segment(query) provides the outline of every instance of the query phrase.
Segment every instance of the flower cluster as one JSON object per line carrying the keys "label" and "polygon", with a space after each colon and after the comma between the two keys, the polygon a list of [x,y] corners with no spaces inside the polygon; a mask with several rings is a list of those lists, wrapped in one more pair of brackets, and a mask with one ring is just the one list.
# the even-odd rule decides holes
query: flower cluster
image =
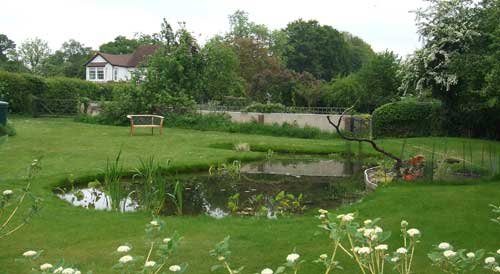
{"label": "flower cluster", "polygon": [[46,274],[50,273],[59,274],[81,274],[82,272],[76,268],[72,266],[62,263],[57,264],[53,264],[46,262],[39,264],[37,261],[41,255],[43,251],[28,250],[23,253],[21,259],[17,259],[17,261],[24,262],[28,262],[31,266],[31,273],[38,274]]}
{"label": "flower cluster", "polygon": [[433,265],[439,268],[444,272],[453,273],[465,273],[473,270],[479,265],[480,261],[484,254],[484,250],[472,251],[467,251],[464,249],[455,250],[451,244],[447,242],[441,242],[436,246],[434,251],[428,254],[429,259],[432,261]]}
{"label": "flower cluster", "polygon": [[127,273],[163,273],[162,270],[168,268],[169,272],[179,273],[183,273],[188,266],[184,264],[180,265],[167,265],[167,261],[171,256],[179,244],[181,239],[175,232],[171,237],[165,238],[163,236],[163,231],[166,227],[164,222],[159,219],[154,219],[147,224],[145,229],[147,241],[146,245],[150,248],[149,249],[145,257],[131,255],[132,247],[128,244],[124,244],[117,247],[115,254],[120,256],[117,263],[113,268],[119,269]]}

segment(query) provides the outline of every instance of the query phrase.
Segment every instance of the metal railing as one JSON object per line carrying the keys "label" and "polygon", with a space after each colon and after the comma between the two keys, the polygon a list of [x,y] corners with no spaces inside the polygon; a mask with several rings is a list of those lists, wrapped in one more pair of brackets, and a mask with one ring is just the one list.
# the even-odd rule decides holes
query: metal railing
{"label": "metal railing", "polygon": [[[347,109],[343,107],[302,107],[288,106],[283,109],[285,110],[280,112],[285,113],[297,113],[318,114],[341,114]],[[240,111],[245,107],[237,106],[218,105],[210,104],[198,104],[197,107],[198,110],[211,111],[217,112]]]}

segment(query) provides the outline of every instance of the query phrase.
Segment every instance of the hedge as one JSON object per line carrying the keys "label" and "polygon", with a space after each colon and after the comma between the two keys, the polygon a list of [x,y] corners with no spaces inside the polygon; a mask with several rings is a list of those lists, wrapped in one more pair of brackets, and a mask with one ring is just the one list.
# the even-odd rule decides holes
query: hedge
{"label": "hedge", "polygon": [[121,83],[110,83],[100,84],[74,78],[57,77],[53,78],[44,78],[28,74],[23,74],[0,71],[0,100],[9,102],[9,111],[13,113],[32,113],[33,101],[34,98],[47,99],[61,99],[78,100],[85,97],[93,100],[110,99],[112,95],[112,90],[117,86],[127,84]]}
{"label": "hedge", "polygon": [[437,102],[420,102],[408,100],[385,104],[375,110],[372,115],[373,136],[378,137],[411,137],[432,136],[441,135],[443,131],[442,126],[441,114],[442,110],[441,103]]}
{"label": "hedge", "polygon": [[284,105],[277,103],[269,103],[265,104],[259,103],[254,103],[246,107],[241,110],[243,112],[250,112],[271,113],[280,113],[285,112],[286,107]]}

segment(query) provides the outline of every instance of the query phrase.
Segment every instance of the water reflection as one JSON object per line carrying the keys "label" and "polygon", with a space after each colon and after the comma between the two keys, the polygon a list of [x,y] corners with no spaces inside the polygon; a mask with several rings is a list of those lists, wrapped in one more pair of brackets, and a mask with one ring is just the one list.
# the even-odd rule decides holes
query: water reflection
{"label": "water reflection", "polygon": [[[358,201],[364,193],[364,185],[357,172],[359,165],[330,159],[310,160],[285,159],[243,164],[238,174],[209,175],[205,173],[166,177],[165,182],[170,190],[177,180],[182,183],[184,189],[182,193],[183,207],[182,214],[204,214],[216,218],[222,218],[230,214],[247,215],[261,214],[271,218],[283,213],[283,204],[296,204],[294,211],[300,212],[300,208],[331,208]],[[92,209],[103,210],[111,210],[110,197],[102,189],[90,188],[82,188],[57,195],[62,199],[67,201],[76,206]],[[127,212],[140,210],[146,205],[143,185],[131,180],[123,184],[123,196],[120,202],[120,209]],[[163,197],[162,207],[158,212],[165,215],[173,215],[178,212],[176,206],[167,197]],[[229,202],[237,196],[237,211]],[[279,199],[280,192],[285,197],[285,201]]]}

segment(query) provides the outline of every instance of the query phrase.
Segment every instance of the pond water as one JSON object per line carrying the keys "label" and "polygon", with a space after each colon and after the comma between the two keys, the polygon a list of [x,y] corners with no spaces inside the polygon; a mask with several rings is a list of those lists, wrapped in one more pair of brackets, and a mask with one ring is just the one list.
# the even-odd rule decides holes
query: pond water
{"label": "pond water", "polygon": [[[364,194],[365,188],[361,175],[361,164],[348,161],[343,161],[331,159],[295,159],[277,159],[241,164],[237,162],[226,166],[213,169],[209,172],[174,176],[167,176],[163,178],[166,189],[164,196],[156,197],[158,190],[145,191],[144,184],[134,178],[123,179],[119,210],[128,212],[142,210],[146,208],[153,209],[156,213],[165,215],[184,214],[205,214],[219,219],[230,214],[237,215],[265,215],[270,218],[281,215],[301,213],[306,210],[320,207],[332,208],[358,201]],[[79,188],[58,190],[57,195],[75,206],[100,210],[111,210],[112,200],[103,187],[83,187]],[[181,192],[174,193],[174,187],[177,181],[182,188]]]}

